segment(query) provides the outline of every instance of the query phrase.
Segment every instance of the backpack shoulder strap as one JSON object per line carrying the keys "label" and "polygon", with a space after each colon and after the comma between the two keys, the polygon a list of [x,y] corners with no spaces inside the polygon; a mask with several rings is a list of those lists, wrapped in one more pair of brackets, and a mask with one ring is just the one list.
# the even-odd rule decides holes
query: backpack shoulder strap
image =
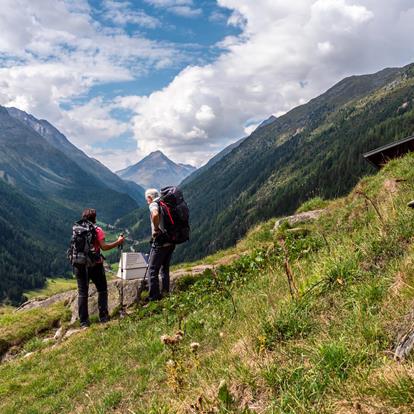
{"label": "backpack shoulder strap", "polygon": [[165,210],[168,216],[170,221],[172,224],[173,225],[175,224],[170,209],[166,203],[162,200],[159,201],[159,205],[161,208],[161,212],[163,212]]}

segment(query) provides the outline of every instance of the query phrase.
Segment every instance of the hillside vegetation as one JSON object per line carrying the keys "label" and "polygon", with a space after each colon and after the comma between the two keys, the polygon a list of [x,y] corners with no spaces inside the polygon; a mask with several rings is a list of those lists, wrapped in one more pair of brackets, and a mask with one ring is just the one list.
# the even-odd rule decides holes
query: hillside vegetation
{"label": "hillside vegetation", "polygon": [[[405,206],[414,195],[414,153],[391,163],[377,175],[362,179],[348,196],[329,202],[320,220],[291,227],[286,223],[273,232],[274,219],[253,229],[239,246],[216,256],[239,255],[232,264],[206,271],[202,276],[185,276],[180,279],[172,296],[146,308],[137,308],[129,318],[90,328],[53,347],[31,341],[31,355],[0,365],[0,412],[9,413],[202,413],[412,413],[414,409],[414,360],[412,356],[401,362],[393,360],[393,352],[400,336],[413,328],[412,304],[414,297],[414,212]],[[3,327],[0,331],[0,341],[6,342],[11,330]],[[293,282],[290,290],[287,281],[287,270]],[[20,313],[20,325],[25,313]]]}

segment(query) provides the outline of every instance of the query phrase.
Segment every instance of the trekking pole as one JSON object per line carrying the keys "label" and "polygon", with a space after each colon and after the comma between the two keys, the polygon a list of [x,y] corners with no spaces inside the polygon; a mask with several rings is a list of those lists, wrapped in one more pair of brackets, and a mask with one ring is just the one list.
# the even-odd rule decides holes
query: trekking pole
{"label": "trekking pole", "polygon": [[144,283],[146,280],[147,275],[150,261],[151,259],[151,257],[153,249],[151,244],[150,252],[148,257],[148,261],[146,269],[142,283]]}
{"label": "trekking pole", "polygon": [[121,281],[120,300],[120,316],[122,319],[125,315],[124,302],[124,278],[123,259],[123,243],[117,246],[120,252],[120,256],[121,276]]}
{"label": "trekking pole", "polygon": [[145,285],[147,275],[150,262],[153,249],[152,243],[151,246],[148,258],[147,266],[145,271],[144,276],[141,282],[141,292]]}

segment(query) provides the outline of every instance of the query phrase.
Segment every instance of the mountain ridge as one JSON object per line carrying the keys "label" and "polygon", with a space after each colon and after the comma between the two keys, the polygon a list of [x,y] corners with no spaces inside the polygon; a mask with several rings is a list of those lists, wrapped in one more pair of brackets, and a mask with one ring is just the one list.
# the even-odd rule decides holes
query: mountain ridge
{"label": "mountain ridge", "polygon": [[70,142],[64,134],[63,134],[47,120],[34,118],[34,116],[16,108],[12,107],[6,109],[11,116],[27,125],[33,129],[55,148],[61,151],[73,161],[82,169],[100,181],[106,186],[115,191],[129,195],[140,205],[144,205],[144,192],[143,188],[134,183],[123,180],[116,174],[111,171],[99,161],[86,155],[84,152]]}
{"label": "mountain ridge", "polygon": [[[412,133],[410,113],[412,104],[405,113],[406,121],[401,123],[403,115],[396,110],[406,100],[412,102],[410,97],[414,92],[414,63],[401,68],[386,68],[374,74],[348,77],[342,80],[319,96],[279,117],[270,124],[257,129],[237,147],[211,168],[183,187],[193,215],[193,227],[192,240],[188,246],[177,251],[177,260],[193,259],[226,247],[236,242],[257,221],[271,216],[290,213],[302,202],[316,194],[326,198],[342,195],[350,189],[363,174],[372,173],[372,168],[362,159],[361,154],[367,150]],[[385,128],[381,136],[374,132],[382,124],[392,123],[393,128]]]}
{"label": "mountain ridge", "polygon": [[137,163],[116,172],[121,178],[131,180],[145,188],[154,187],[159,189],[171,185],[177,185],[181,183],[183,179],[194,171],[195,167],[185,164],[178,164],[169,159],[162,151],[158,150],[150,153]]}

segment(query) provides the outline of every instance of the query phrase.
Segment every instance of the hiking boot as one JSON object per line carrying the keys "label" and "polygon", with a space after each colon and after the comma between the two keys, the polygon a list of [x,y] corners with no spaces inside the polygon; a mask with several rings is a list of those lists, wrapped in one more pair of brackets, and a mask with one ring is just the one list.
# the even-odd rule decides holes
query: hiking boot
{"label": "hiking boot", "polygon": [[413,208],[414,208],[414,200],[410,201],[407,205],[408,207]]}
{"label": "hiking boot", "polygon": [[81,322],[80,326],[82,329],[89,328],[90,326],[90,321],[84,321],[86,322]]}
{"label": "hiking boot", "polygon": [[101,318],[100,319],[100,323],[106,323],[110,321],[110,317],[109,316],[105,316]]}

